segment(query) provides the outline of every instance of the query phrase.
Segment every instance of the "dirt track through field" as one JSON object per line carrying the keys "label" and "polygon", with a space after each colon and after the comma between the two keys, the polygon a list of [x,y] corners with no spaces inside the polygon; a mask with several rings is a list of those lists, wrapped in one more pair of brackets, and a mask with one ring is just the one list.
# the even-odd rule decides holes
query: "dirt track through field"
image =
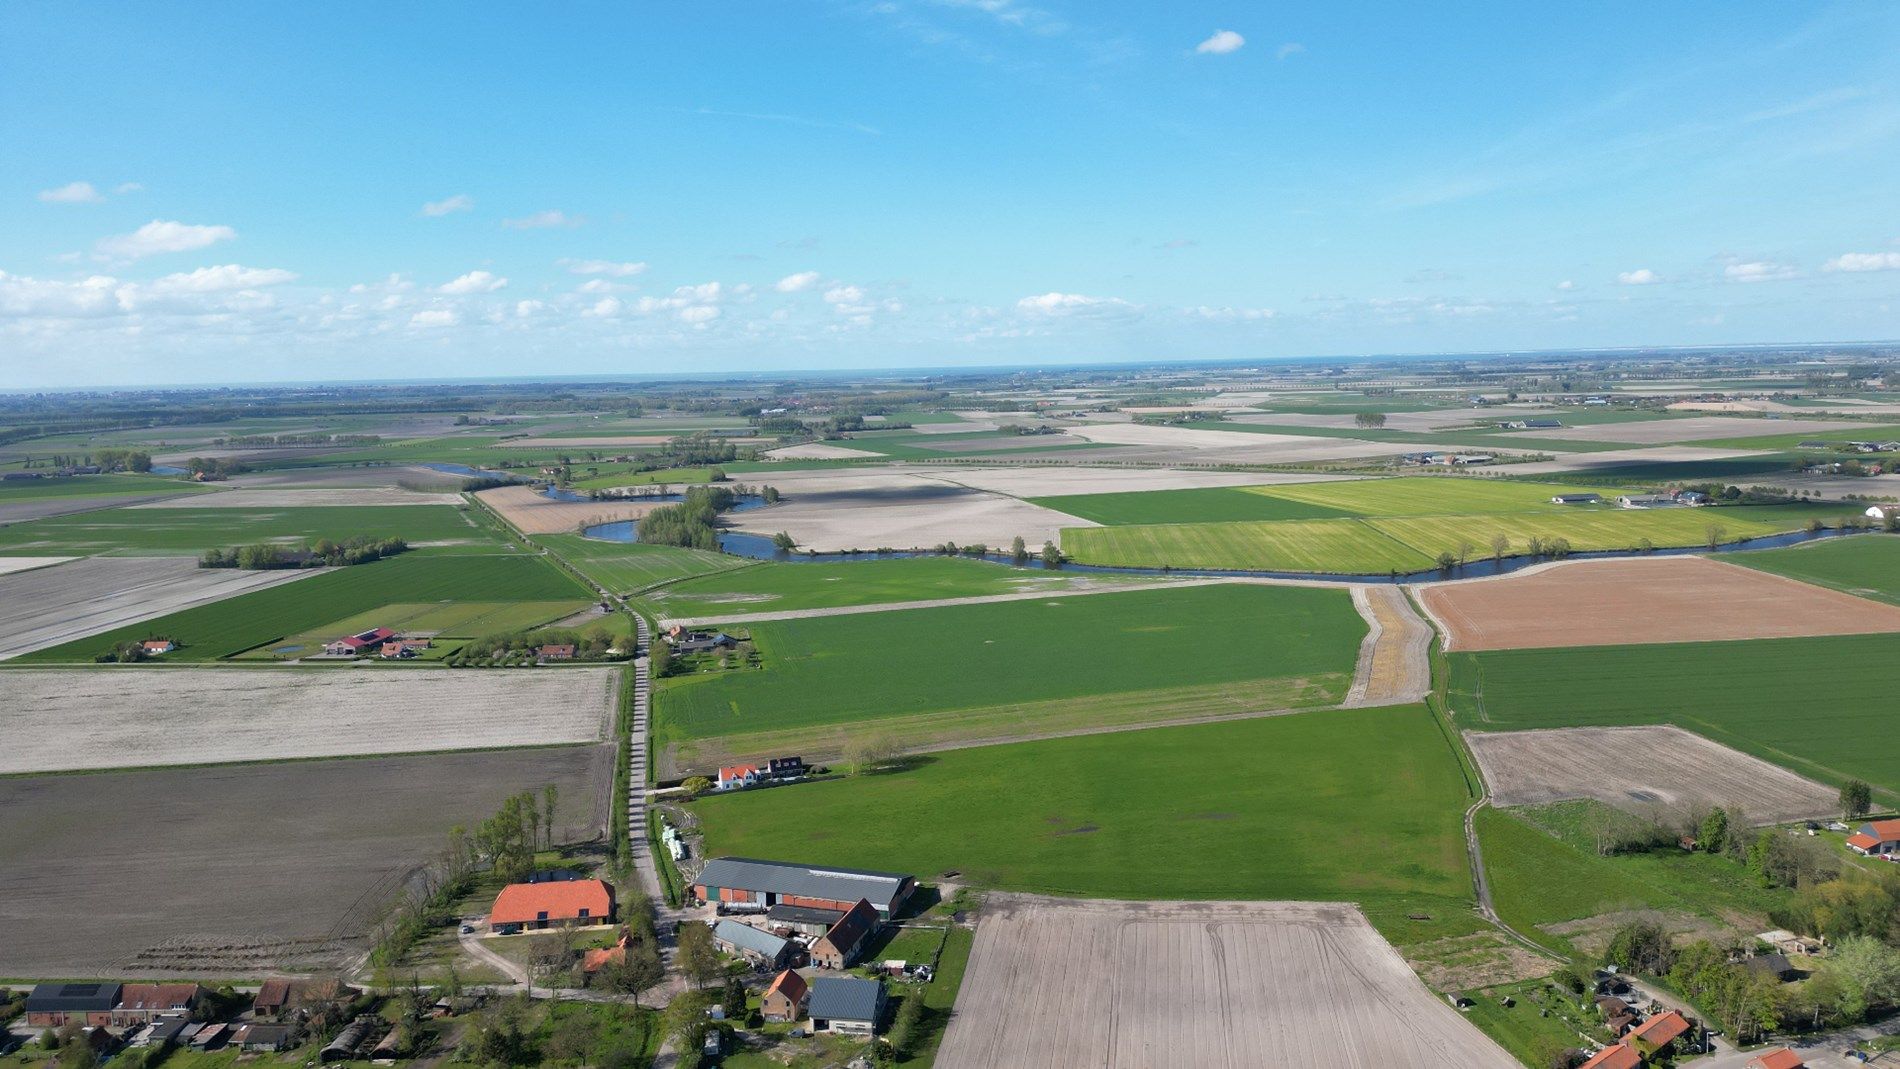
{"label": "dirt track through field", "polygon": [[1431,628],[1419,618],[1403,590],[1396,586],[1352,587],[1353,606],[1368,623],[1368,633],[1362,645],[1353,683],[1344,704],[1350,708],[1421,702],[1430,689],[1429,647],[1432,636]]}
{"label": "dirt track through field", "polygon": [[1692,808],[1714,805],[1740,808],[1756,823],[1777,823],[1826,815],[1838,808],[1836,791],[1774,765],[1671,725],[1558,729],[1514,732],[1466,732],[1466,738],[1499,807],[1591,798],[1642,815],[1687,815]]}
{"label": "dirt track through field", "polygon": [[24,669],[6,673],[7,701],[0,703],[0,736],[14,741],[0,751],[0,774],[428,752],[594,742],[607,737],[618,690],[614,669],[560,668],[517,671],[459,670],[417,667],[229,668],[115,667],[85,669]]}
{"label": "dirt track through field", "polygon": [[1447,650],[1458,651],[1708,641],[1900,632],[1900,607],[1703,557],[1682,556],[1574,561],[1493,579],[1421,587],[1420,602],[1446,635]]}
{"label": "dirt track through field", "polygon": [[1401,1069],[1455,1065],[1480,1069],[1513,1069],[1518,1063],[1427,989],[1353,905],[1320,903],[1122,902],[992,894],[980,917],[972,957],[937,1061],[939,1069],[1097,1067],[1120,1069],[1177,1066],[1314,1066]]}
{"label": "dirt track through field", "polygon": [[44,568],[0,576],[0,661],[202,604],[316,575],[323,570],[255,571],[198,568],[195,559],[176,557],[94,557]]}

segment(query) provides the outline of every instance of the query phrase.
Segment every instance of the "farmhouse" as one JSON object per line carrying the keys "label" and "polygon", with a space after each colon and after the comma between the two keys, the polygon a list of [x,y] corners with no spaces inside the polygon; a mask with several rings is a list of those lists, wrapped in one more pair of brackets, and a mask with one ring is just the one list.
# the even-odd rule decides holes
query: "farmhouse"
{"label": "farmhouse", "polygon": [[1892,858],[1900,855],[1900,819],[1889,819],[1872,821],[1864,824],[1846,840],[1848,847],[1865,856],[1878,856]]}
{"label": "farmhouse", "polygon": [[1571,493],[1555,495],[1551,499],[1551,503],[1561,505],[1594,504],[1600,503],[1602,499],[1601,495],[1596,493]]}
{"label": "farmhouse", "polygon": [[379,627],[335,640],[324,645],[324,654],[332,656],[355,656],[374,648],[379,649],[388,640],[398,637],[396,632],[386,627]]}
{"label": "farmhouse", "polygon": [[1804,1069],[1806,1063],[1791,1048],[1781,1047],[1763,1053],[1750,1060],[1745,1069]]}
{"label": "farmhouse", "polygon": [[1692,1031],[1694,1025],[1678,1011],[1670,1010],[1651,1017],[1629,1033],[1629,1041],[1639,1050],[1652,1055],[1667,1048],[1677,1040]]}
{"label": "farmhouse", "polygon": [[714,634],[699,632],[691,632],[674,639],[675,652],[679,654],[689,654],[710,652],[716,649],[729,649],[737,647],[737,640],[722,632]]}
{"label": "farmhouse", "polygon": [[584,952],[582,962],[582,972],[590,976],[608,966],[624,962],[631,942],[631,934],[624,929],[614,946],[588,949]]}
{"label": "farmhouse", "polygon": [[793,970],[784,970],[777,975],[766,989],[761,999],[760,1012],[765,1021],[779,1023],[795,1022],[803,1016],[809,996],[809,987],[804,978]]}
{"label": "farmhouse", "polygon": [[713,933],[715,941],[729,952],[755,964],[780,969],[790,961],[793,948],[789,941],[738,921],[723,919],[714,924]]}
{"label": "farmhouse", "polygon": [[875,1035],[885,1007],[886,996],[882,981],[842,977],[820,977],[812,982],[808,1010],[814,1030],[861,1035]]}
{"label": "farmhouse", "polygon": [[417,657],[421,652],[431,648],[431,641],[427,639],[416,639],[400,638],[384,642],[380,648],[380,656],[385,659],[407,659]]}
{"label": "farmhouse", "polygon": [[119,1003],[112,1012],[110,1023],[117,1028],[149,1023],[161,1015],[189,1015],[202,997],[203,991],[196,983],[174,983],[170,984],[128,984],[121,987]]}
{"label": "farmhouse", "polygon": [[173,640],[166,638],[144,640],[141,644],[142,653],[147,656],[154,656],[172,652],[177,649],[177,645]]}
{"label": "farmhouse", "polygon": [[765,770],[755,764],[742,764],[720,767],[716,786],[718,790],[730,790],[753,786],[758,783]]}
{"label": "farmhouse", "polygon": [[542,929],[559,926],[579,926],[611,922],[614,918],[614,901],[611,887],[601,880],[589,879],[511,884],[502,890],[490,911],[489,922],[491,929],[509,934],[525,929]]}
{"label": "farmhouse", "polygon": [[821,937],[814,942],[810,949],[812,963],[820,968],[843,969],[855,963],[865,945],[881,926],[877,911],[868,901],[860,900],[849,910]]}
{"label": "farmhouse", "polygon": [[861,899],[868,901],[886,919],[896,913],[916,888],[915,878],[906,874],[814,866],[746,858],[728,857],[710,860],[691,889],[700,902],[746,902],[769,906],[784,904],[847,911]]}
{"label": "farmhouse", "polygon": [[335,979],[314,980],[268,979],[262,983],[252,1005],[252,1016],[264,1019],[280,1018],[288,1012],[332,1001],[353,999],[359,992]]}
{"label": "farmhouse", "polygon": [[1559,420],[1553,419],[1524,419],[1503,421],[1498,423],[1498,428],[1509,430],[1542,429],[1559,429],[1565,425]]}
{"label": "farmhouse", "polygon": [[1598,1052],[1583,1063],[1580,1069],[1639,1069],[1642,1063],[1641,1055],[1628,1043],[1619,1042]]}
{"label": "farmhouse", "polygon": [[572,660],[576,654],[576,647],[572,644],[548,644],[537,647],[537,659],[543,662]]}
{"label": "farmhouse", "polygon": [[49,983],[35,986],[26,998],[25,1013],[27,1026],[35,1028],[56,1028],[72,1023],[88,1026],[102,1027],[109,1023],[111,1012],[118,1004],[121,985],[113,983]]}

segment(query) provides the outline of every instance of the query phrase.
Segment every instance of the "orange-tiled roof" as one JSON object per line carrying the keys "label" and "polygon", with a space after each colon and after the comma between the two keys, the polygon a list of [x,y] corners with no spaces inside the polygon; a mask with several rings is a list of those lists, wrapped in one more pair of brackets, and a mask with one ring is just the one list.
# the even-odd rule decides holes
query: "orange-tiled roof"
{"label": "orange-tiled roof", "polygon": [[1900,840],[1900,819],[1873,820],[1866,825],[1880,841]]}
{"label": "orange-tiled roof", "polygon": [[1579,1069],[1639,1069],[1641,1062],[1640,1054],[1627,1043],[1618,1043],[1599,1052],[1587,1060]]}
{"label": "orange-tiled roof", "polygon": [[1748,1063],[1748,1069],[1804,1069],[1805,1063],[1793,1050],[1785,1047],[1761,1054]]}
{"label": "orange-tiled roof", "polygon": [[1679,1011],[1671,1010],[1650,1018],[1630,1033],[1633,1038],[1658,1046],[1667,1044],[1678,1038],[1690,1030],[1691,1026],[1688,1021]]}
{"label": "orange-tiled roof", "polygon": [[764,770],[761,766],[754,764],[743,764],[732,766],[726,766],[719,769],[719,776],[720,780],[742,778],[748,774],[755,774]]}
{"label": "orange-tiled roof", "polygon": [[608,886],[600,880],[577,880],[510,884],[498,895],[489,917],[490,925],[535,923],[545,911],[547,920],[568,920],[580,918],[582,909],[587,909],[587,918],[606,922],[612,914],[612,900]]}
{"label": "orange-tiled roof", "polygon": [[1873,836],[1863,833],[1855,833],[1847,838],[1846,842],[1849,846],[1865,850],[1870,849],[1877,845],[1881,840]]}
{"label": "orange-tiled roof", "polygon": [[183,1008],[195,1001],[199,989],[196,983],[176,983],[172,984],[127,984],[121,988],[119,1008],[129,1010],[170,1010]]}
{"label": "orange-tiled roof", "polygon": [[582,965],[584,972],[592,973],[611,963],[617,963],[625,960],[630,942],[630,936],[623,932],[616,944],[610,947],[589,949],[584,953]]}
{"label": "orange-tiled roof", "polygon": [[768,997],[776,991],[795,1003],[803,1002],[809,989],[807,983],[797,972],[788,969],[779,973],[763,994]]}

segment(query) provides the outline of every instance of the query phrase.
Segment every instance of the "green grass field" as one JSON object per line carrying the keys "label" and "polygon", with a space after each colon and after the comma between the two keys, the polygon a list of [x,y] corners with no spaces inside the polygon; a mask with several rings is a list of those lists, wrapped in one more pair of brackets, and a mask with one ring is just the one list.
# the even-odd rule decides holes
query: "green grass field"
{"label": "green grass field", "polygon": [[410,553],[391,559],[339,569],[133,625],[22,656],[13,663],[85,662],[121,643],[158,635],[174,638],[183,648],[165,657],[167,661],[207,661],[227,657],[393,603],[581,601],[592,593],[547,560],[530,556]]}
{"label": "green grass field", "polygon": [[1453,704],[1462,725],[1488,730],[1670,722],[1826,782],[1858,777],[1892,793],[1900,793],[1900,747],[1888,745],[1899,709],[1893,697],[1893,665],[1900,660],[1900,634],[1452,654]]}
{"label": "green grass field", "polygon": [[1692,443],[1698,446],[1713,448],[1776,449],[1795,449],[1804,441],[1846,442],[1851,441],[1889,441],[1900,439],[1900,426],[1870,422],[1846,429],[1794,434],[1776,433],[1778,421],[1762,420],[1762,434]]}
{"label": "green grass field", "polygon": [[110,474],[59,479],[43,479],[16,481],[0,481],[0,504],[71,497],[106,497],[161,493],[210,493],[210,488],[175,478],[163,476]]}
{"label": "green grass field", "polygon": [[1062,529],[1060,542],[1064,552],[1079,562],[1116,566],[1244,570],[1251,569],[1325,573],[1357,573],[1410,572],[1432,567],[1432,558],[1383,534],[1357,519],[1170,524]]}
{"label": "green grass field", "polygon": [[611,591],[625,593],[645,588],[661,582],[746,567],[751,563],[748,559],[719,553],[673,547],[611,542],[569,535],[536,535],[534,539],[588,578]]}
{"label": "green grass field", "polygon": [[968,884],[1036,892],[1125,898],[1357,900],[1407,894],[1462,898],[1471,893],[1459,825],[1466,794],[1453,751],[1422,706],[1313,712],[1274,718],[1107,734],[954,751],[926,757],[910,770],[704,799],[692,804],[705,829],[708,855],[733,854],[912,872],[929,877],[954,868]]}
{"label": "green grass field", "polygon": [[1725,561],[1888,602],[1900,603],[1900,536],[1872,535],[1817,542],[1780,549],[1725,556]]}
{"label": "green grass field", "polygon": [[1295,520],[1336,518],[1351,515],[1345,511],[1290,499],[1252,493],[1246,488],[1217,487],[1188,489],[1073,495],[1027,499],[1033,503],[1104,525],[1166,524],[1261,520]]}
{"label": "green grass field", "polygon": [[1100,584],[1102,577],[1069,575],[1035,568],[1017,569],[961,558],[923,557],[824,563],[764,563],[664,586],[641,599],[655,614],[672,617],[697,617],[769,611],[797,610],[1046,591],[1057,594],[1078,583]]}
{"label": "green grass field", "polygon": [[1553,505],[1549,499],[1557,494],[1595,492],[1589,488],[1557,483],[1507,481],[1466,477],[1414,477],[1275,485],[1246,488],[1248,493],[1329,508],[1348,515],[1371,517],[1448,516],[1527,512],[1558,513],[1580,507]]}
{"label": "green grass field", "polygon": [[400,537],[412,542],[490,540],[488,532],[474,524],[460,507],[445,505],[298,507],[266,509],[214,508],[127,508],[43,519],[0,528],[0,551],[81,554],[119,553],[195,555],[207,549],[267,541],[300,543],[324,538],[340,541],[353,536]]}
{"label": "green grass field", "polygon": [[1662,510],[1609,510],[1378,519],[1363,521],[1369,526],[1431,558],[1445,551],[1456,555],[1464,542],[1475,547],[1475,556],[1490,556],[1492,539],[1502,534],[1511,543],[1506,555],[1525,553],[1532,537],[1548,542],[1554,538],[1565,538],[1576,551],[1639,549],[1645,539],[1657,547],[1694,547],[1708,544],[1711,526],[1719,529],[1721,542],[1734,541],[1799,528],[1801,522],[1757,520],[1753,508],[1695,509],[1681,508]]}
{"label": "green grass field", "polygon": [[392,603],[351,615],[242,654],[244,660],[279,660],[319,654],[325,642],[378,627],[388,627],[407,636],[432,632],[436,641],[424,658],[439,659],[468,639],[528,630],[554,622],[589,608],[593,601],[569,599],[558,601],[513,601],[487,602],[469,601]]}
{"label": "green grass field", "polygon": [[[1211,586],[872,613],[749,625],[766,665],[765,670],[694,676],[664,682],[658,693],[659,731],[666,736],[692,738],[859,722],[977,708],[1019,710],[1032,703],[1188,686],[1236,688],[1250,681],[1300,679],[1306,705],[1339,700],[1348,686],[1365,626],[1342,590],[1232,585]],[[1018,729],[1032,727],[1018,714]]]}

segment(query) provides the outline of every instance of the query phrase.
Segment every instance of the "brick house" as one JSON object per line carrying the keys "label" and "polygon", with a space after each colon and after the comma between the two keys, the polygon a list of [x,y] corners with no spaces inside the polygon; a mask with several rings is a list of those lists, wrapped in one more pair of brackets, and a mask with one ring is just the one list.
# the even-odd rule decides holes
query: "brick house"
{"label": "brick house", "polygon": [[121,985],[114,983],[48,983],[35,986],[26,998],[25,1017],[27,1025],[34,1028],[58,1028],[71,1022],[84,1026],[103,1027],[110,1023],[111,1014],[119,1001]]}
{"label": "brick house", "polygon": [[123,1028],[150,1023],[162,1014],[189,1017],[198,1005],[204,993],[197,983],[144,984],[136,983],[122,986],[118,1003],[111,1013],[110,1025]]}
{"label": "brick house", "polygon": [[860,899],[825,934],[814,941],[810,949],[811,962],[818,968],[843,969],[855,963],[864,947],[880,927],[880,917],[869,901]]}
{"label": "brick house", "polygon": [[614,919],[614,901],[612,888],[600,879],[510,884],[502,890],[490,911],[489,924],[495,930],[503,933],[532,929],[612,923]]}
{"label": "brick house", "polygon": [[788,969],[779,973],[765,991],[761,999],[760,1012],[767,1022],[786,1023],[794,1022],[802,1018],[809,996],[809,987],[804,978],[794,971]]}

